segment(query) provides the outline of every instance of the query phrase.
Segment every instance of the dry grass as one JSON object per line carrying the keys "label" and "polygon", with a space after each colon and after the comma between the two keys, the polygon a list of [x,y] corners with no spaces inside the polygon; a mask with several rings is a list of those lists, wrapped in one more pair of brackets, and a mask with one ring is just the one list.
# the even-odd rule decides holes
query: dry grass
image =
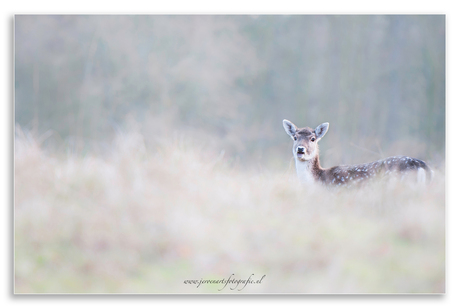
{"label": "dry grass", "polygon": [[[256,174],[227,166],[225,157],[209,154],[193,147],[172,143],[147,151],[139,134],[118,137],[110,156],[62,157],[44,152],[32,139],[16,137],[15,149],[15,293],[265,293],[437,293],[445,291],[445,233],[444,229],[445,193],[443,171],[437,170],[435,181],[428,189],[409,186],[395,187],[372,187],[365,191],[340,191],[335,193],[299,186],[291,174]],[[198,287],[184,284],[185,279],[226,279],[232,274],[244,280],[252,274],[255,279],[266,276],[261,284],[248,286],[241,291],[210,284]]]}

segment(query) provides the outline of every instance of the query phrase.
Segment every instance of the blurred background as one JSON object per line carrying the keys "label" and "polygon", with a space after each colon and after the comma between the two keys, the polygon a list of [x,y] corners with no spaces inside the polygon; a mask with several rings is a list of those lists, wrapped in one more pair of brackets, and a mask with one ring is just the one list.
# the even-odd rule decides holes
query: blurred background
{"label": "blurred background", "polygon": [[211,149],[225,152],[226,158],[247,167],[284,169],[291,156],[291,143],[282,126],[284,117],[300,127],[314,127],[326,121],[330,123],[330,130],[321,143],[323,165],[358,163],[391,155],[412,155],[438,165],[444,160],[445,144],[445,17],[441,15],[354,15],[232,16],[80,16],[76,15],[58,16],[15,16],[15,123],[43,138],[43,145],[56,150],[69,149],[78,154],[109,151],[109,143],[118,131],[136,130],[143,134],[147,147],[154,149],[157,138],[173,138],[179,136],[203,141]]}
{"label": "blurred background", "polygon": [[[431,293],[445,293],[445,193],[444,176],[445,130],[445,15],[279,16],[183,16],[46,16],[15,16],[15,50],[14,259],[14,293]],[[282,119],[289,119],[300,127],[330,123],[328,134],[320,141],[322,167],[366,162],[392,155],[409,155],[425,160],[435,171],[435,180],[428,186],[417,187],[409,183],[377,183],[361,190],[325,191],[316,187],[298,185],[292,159],[292,141],[283,130]],[[193,286],[182,283],[188,279],[226,279],[233,274],[239,279],[266,277],[262,284],[245,287],[241,292],[218,285]]]}

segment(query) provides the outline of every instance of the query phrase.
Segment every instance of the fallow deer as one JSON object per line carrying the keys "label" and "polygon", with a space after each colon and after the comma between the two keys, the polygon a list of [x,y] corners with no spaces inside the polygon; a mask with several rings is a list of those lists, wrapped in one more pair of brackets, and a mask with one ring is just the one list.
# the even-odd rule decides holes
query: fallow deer
{"label": "fallow deer", "polygon": [[424,161],[406,156],[396,156],[364,164],[354,165],[344,165],[323,169],[320,164],[318,143],[324,136],[328,130],[329,126],[327,122],[319,125],[314,129],[307,127],[303,128],[299,128],[291,122],[287,120],[283,120],[283,125],[286,132],[294,141],[293,148],[293,154],[295,159],[297,175],[301,182],[308,183],[320,183],[329,186],[348,186],[354,184],[359,184],[374,178],[379,177],[383,178],[393,176],[403,178],[412,173],[416,173],[418,182],[426,182],[427,178],[431,181],[433,173]]}

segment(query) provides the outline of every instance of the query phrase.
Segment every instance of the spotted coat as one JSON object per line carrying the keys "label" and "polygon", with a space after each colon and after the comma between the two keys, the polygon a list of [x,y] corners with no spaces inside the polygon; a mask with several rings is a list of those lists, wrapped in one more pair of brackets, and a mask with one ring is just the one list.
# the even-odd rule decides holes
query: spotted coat
{"label": "spotted coat", "polygon": [[417,180],[421,182],[431,181],[433,172],[424,161],[406,156],[395,156],[368,163],[356,165],[343,165],[325,169],[321,167],[319,159],[319,153],[318,142],[327,132],[329,125],[327,122],[320,125],[315,129],[307,127],[298,129],[292,122],[284,119],[283,124],[286,131],[294,141],[293,152],[296,162],[296,168],[299,179],[303,182],[318,182],[330,186],[341,186],[360,185],[376,178],[382,179],[383,178],[395,177],[403,179],[410,174],[417,173]]}

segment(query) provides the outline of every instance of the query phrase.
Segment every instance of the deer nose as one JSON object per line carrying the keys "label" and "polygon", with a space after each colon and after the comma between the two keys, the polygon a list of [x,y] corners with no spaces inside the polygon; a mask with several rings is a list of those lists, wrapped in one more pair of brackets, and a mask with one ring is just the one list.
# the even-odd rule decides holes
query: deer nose
{"label": "deer nose", "polygon": [[302,146],[298,146],[300,147],[297,147],[297,153],[301,154],[305,154],[305,152],[306,148]]}

